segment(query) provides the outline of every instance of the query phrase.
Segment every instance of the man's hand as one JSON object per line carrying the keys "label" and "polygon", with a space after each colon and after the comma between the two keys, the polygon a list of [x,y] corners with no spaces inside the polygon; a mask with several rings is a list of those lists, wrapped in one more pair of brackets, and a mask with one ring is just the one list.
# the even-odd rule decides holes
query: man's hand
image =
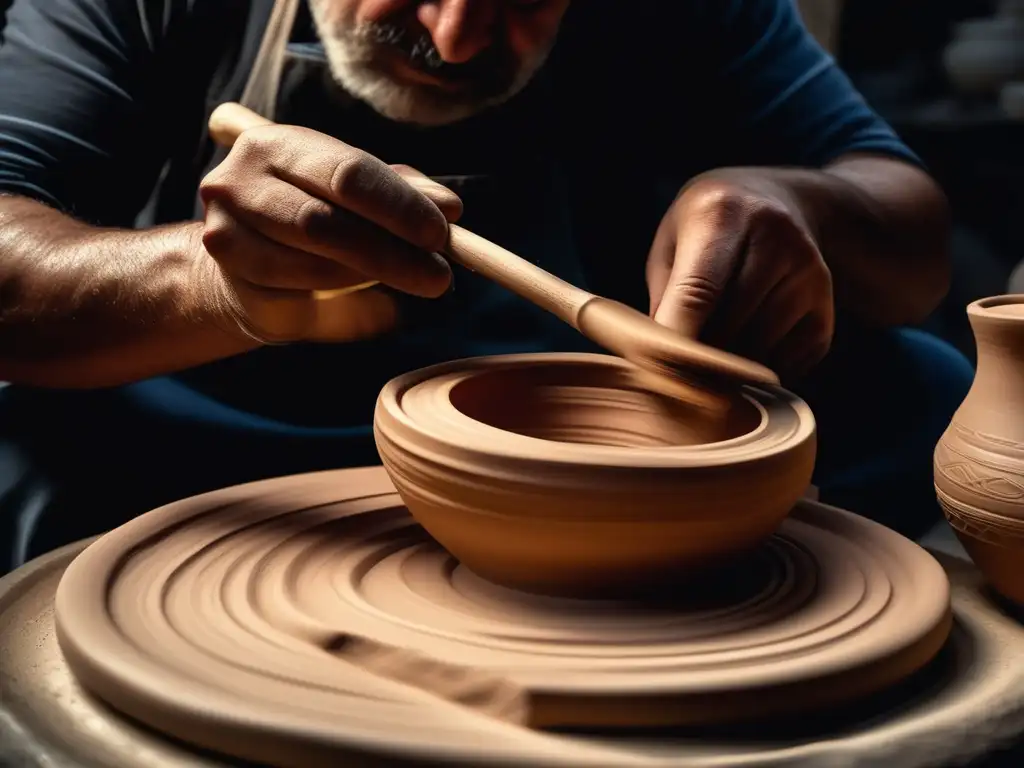
{"label": "man's hand", "polygon": [[334,291],[373,281],[413,295],[436,298],[447,289],[451,279],[450,265],[437,253],[447,241],[447,225],[461,214],[461,200],[452,192],[408,168],[390,166],[364,152],[318,132],[296,126],[265,126],[244,131],[225,160],[206,177],[199,190],[206,212],[202,243],[212,260],[199,276],[243,331],[263,341],[344,340],[386,331],[394,318],[393,305],[378,292],[360,292],[324,302],[316,292]]}
{"label": "man's hand", "polygon": [[7,299],[0,314],[0,378],[20,384],[50,387],[108,387],[170,373],[250,351],[264,343],[296,341],[353,341],[391,331],[398,316],[394,294],[373,288],[340,295],[335,291],[374,280],[411,294],[429,297],[443,294],[452,278],[448,264],[436,253],[447,242],[448,224],[461,214],[462,204],[456,194],[409,168],[387,164],[327,136],[301,128],[270,126],[246,131],[226,158],[203,182],[201,194],[206,206],[206,219],[137,231],[92,227],[30,199],[0,195],[0,287]]}
{"label": "man's hand", "polygon": [[796,200],[781,186],[755,169],[715,171],[698,177],[685,187],[661,222],[647,260],[647,281],[650,294],[650,313],[657,321],[684,334],[739,353],[770,366],[784,377],[798,376],[820,361],[830,347],[834,325],[833,278]]}

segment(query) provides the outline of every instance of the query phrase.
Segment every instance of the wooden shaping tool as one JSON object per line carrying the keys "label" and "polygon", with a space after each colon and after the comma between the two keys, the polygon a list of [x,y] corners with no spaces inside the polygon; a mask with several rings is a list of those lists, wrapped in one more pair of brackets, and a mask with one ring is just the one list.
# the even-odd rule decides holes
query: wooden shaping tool
{"label": "wooden shaping tool", "polygon": [[[718,400],[714,391],[740,384],[779,384],[778,376],[767,367],[684,336],[656,322],[646,315],[624,304],[592,294],[568,283],[520,257],[453,223],[449,228],[449,242],[444,254],[453,261],[484,276],[553,314],[605,349],[631,362],[649,374],[647,383],[671,395],[710,405]],[[210,133],[217,143],[229,147],[247,129],[273,122],[236,103],[224,103],[214,110],[209,121]],[[373,286],[374,281],[342,290],[350,292]],[[406,177],[414,187],[434,183]]]}

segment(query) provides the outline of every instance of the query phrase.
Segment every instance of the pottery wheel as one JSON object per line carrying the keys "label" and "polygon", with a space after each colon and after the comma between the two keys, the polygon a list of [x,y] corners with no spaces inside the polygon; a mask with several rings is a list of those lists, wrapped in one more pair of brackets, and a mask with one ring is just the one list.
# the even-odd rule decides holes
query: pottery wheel
{"label": "pottery wheel", "polygon": [[327,764],[352,751],[413,757],[427,755],[479,763],[482,755],[517,763],[653,765],[649,755],[511,725],[363,670],[331,654],[337,636],[352,632],[459,665],[496,672],[529,691],[535,725],[696,724],[816,708],[891,685],[932,659],[949,632],[949,586],[941,566],[924,550],[868,520],[812,503],[801,504],[776,537],[750,559],[745,577],[722,575],[723,589],[702,588],[651,604],[554,600],[514,593],[486,583],[453,562],[407,515],[382,468],[312,474],[233,488],[180,502],[139,517],[93,543],[67,569],[55,598],[58,633],[67,661],[83,685],[118,710],[182,740],[232,755],[283,765]]}

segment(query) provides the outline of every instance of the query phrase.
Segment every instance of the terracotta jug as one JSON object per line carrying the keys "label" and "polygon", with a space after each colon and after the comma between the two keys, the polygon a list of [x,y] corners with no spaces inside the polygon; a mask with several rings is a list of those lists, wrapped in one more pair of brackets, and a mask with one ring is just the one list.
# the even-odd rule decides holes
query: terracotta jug
{"label": "terracotta jug", "polygon": [[997,592],[1017,603],[1024,604],[1024,294],[985,298],[968,305],[967,312],[977,345],[978,361],[973,385],[938,444],[934,454],[934,479],[938,499],[947,518],[970,556]]}

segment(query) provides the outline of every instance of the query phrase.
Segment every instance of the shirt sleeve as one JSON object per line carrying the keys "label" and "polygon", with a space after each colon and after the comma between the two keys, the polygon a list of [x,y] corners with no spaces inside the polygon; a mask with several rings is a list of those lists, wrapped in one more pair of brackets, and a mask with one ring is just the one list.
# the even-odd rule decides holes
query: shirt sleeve
{"label": "shirt sleeve", "polygon": [[761,147],[760,161],[767,164],[789,164],[820,167],[846,153],[861,152],[889,155],[920,166],[920,159],[906,147],[889,125],[871,109],[832,57],[824,51],[804,26],[794,0],[705,0],[702,10],[703,24],[710,26],[703,38],[711,43],[701,52],[715,82],[716,103],[711,107],[726,114],[748,142]]}
{"label": "shirt sleeve", "polygon": [[174,46],[169,31],[186,6],[178,0],[19,0],[12,5],[0,45],[0,192],[30,196],[91,223],[109,226],[129,226],[148,198],[167,156],[173,121],[168,121],[178,103],[173,72]]}

